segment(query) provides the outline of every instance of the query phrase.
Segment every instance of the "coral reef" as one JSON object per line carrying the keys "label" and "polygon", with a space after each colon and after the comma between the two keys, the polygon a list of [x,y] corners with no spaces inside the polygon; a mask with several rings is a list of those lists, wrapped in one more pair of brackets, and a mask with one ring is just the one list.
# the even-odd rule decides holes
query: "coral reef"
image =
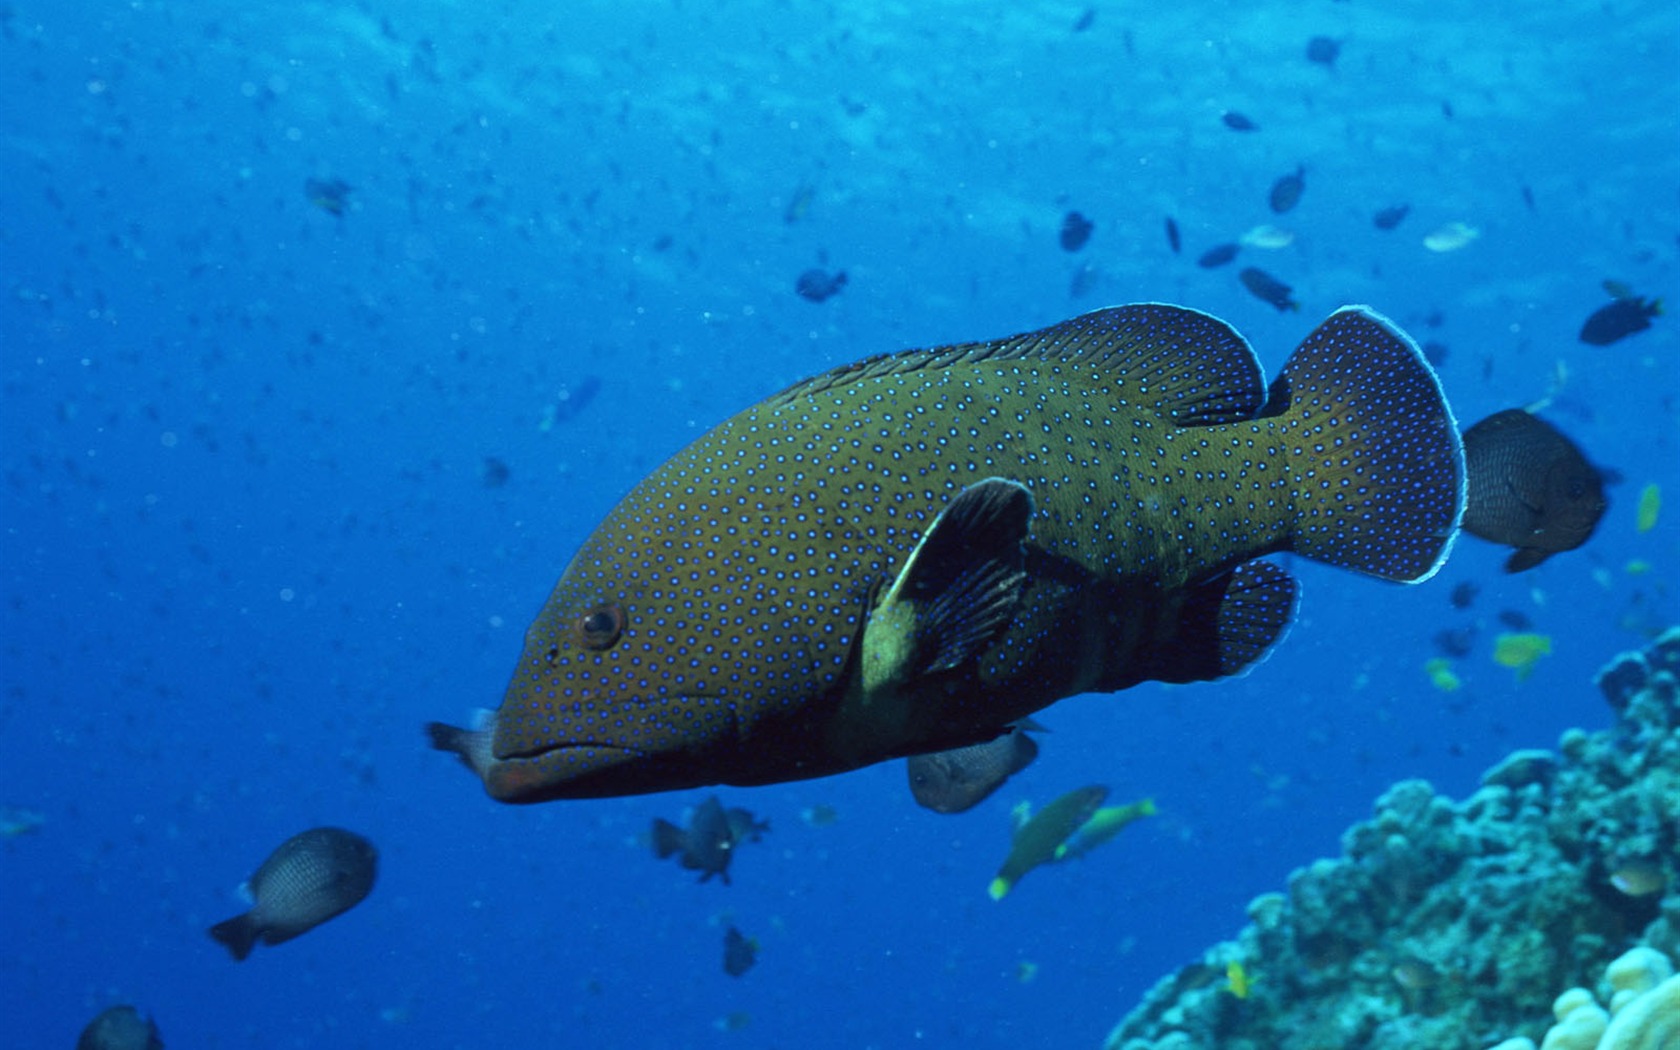
{"label": "coral reef", "polygon": [[[1563,734],[1557,752],[1519,750],[1486,772],[1473,796],[1455,804],[1418,779],[1395,784],[1377,803],[1375,817],[1346,831],[1340,860],[1320,860],[1292,874],[1286,894],[1264,894],[1249,905],[1250,926],[1155,986],[1109,1035],[1105,1050],[1414,1050],[1503,1049],[1675,1050],[1680,1044],[1680,977],[1670,976],[1680,951],[1680,881],[1675,878],[1675,848],[1680,819],[1680,628],[1671,628],[1643,652],[1622,653],[1596,680],[1618,717],[1612,729],[1591,733],[1573,729]],[[1232,967],[1255,978],[1244,996],[1234,995],[1225,976]]]}

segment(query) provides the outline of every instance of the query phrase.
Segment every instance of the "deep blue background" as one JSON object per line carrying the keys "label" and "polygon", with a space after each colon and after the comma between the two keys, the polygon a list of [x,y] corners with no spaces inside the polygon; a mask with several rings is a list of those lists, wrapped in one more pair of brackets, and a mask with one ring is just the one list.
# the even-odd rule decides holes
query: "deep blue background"
{"label": "deep blue background", "polygon": [[[1104,2],[1081,33],[1079,4],[535,3],[17,3],[0,4],[0,405],[4,556],[0,801],[45,815],[38,833],[0,844],[0,1015],[19,1044],[68,1046],[87,1017],[116,999],[154,1010],[172,1047],[729,1046],[1092,1045],[1153,980],[1241,926],[1244,903],[1318,855],[1395,779],[1420,775],[1459,795],[1501,754],[1609,720],[1588,679],[1599,663],[1674,617],[1678,513],[1638,535],[1633,496],[1651,481],[1679,500],[1675,321],[1605,349],[1575,341],[1607,277],[1678,302],[1680,12],[1670,3],[1187,3],[1147,16]],[[425,750],[420,725],[497,704],[523,629],[577,545],[618,495],[703,428],[801,376],[878,351],[1009,334],[1114,301],[1176,301],[1222,315],[1250,336],[1271,373],[1317,320],[1345,302],[1366,302],[1451,353],[1441,374],[1462,422],[1539,398],[1568,370],[1550,415],[1625,480],[1592,544],[1517,578],[1499,573],[1502,552],[1468,539],[1430,584],[1401,589],[1305,565],[1302,618],[1271,660],[1236,682],[1068,700],[1047,711],[1043,758],[980,810],[950,819],[912,806],[897,763],[822,781],[721,793],[773,821],[774,833],[738,856],[732,888],[654,862],[641,839],[652,816],[677,817],[705,792],[509,809],[491,802],[450,758]],[[242,907],[232,890],[282,838],[319,822],[359,828],[383,850],[379,886],[351,915],[237,966],[202,930]],[[1008,843],[1008,807],[1094,781],[1159,800],[1163,813],[1079,864],[1035,873],[1001,904],[984,890]],[[1243,256],[1295,285],[1302,312],[1277,313],[1193,256],[1266,220],[1296,232],[1292,247]],[[1521,610],[1557,649],[1523,685],[1489,659],[1498,610]],[[1421,671],[1437,629],[1483,623],[1456,695],[1432,690]],[[845,292],[819,307],[792,295],[795,275],[825,259],[851,275]],[[721,973],[722,924],[732,921],[764,944],[760,965],[740,980]],[[306,178],[341,178],[355,188],[342,220],[309,203]],[[1303,163],[1308,189],[1298,210],[1272,217],[1266,188]],[[580,414],[545,431],[545,411],[593,375],[601,390]],[[1069,256],[1055,237],[1069,207],[1097,221],[1090,247]],[[1455,254],[1425,251],[1423,235],[1455,219],[1482,232]],[[1344,41],[1334,69],[1304,58],[1318,33]],[[1414,212],[1395,232],[1375,230],[1372,212],[1405,201]],[[1453,610],[1447,592],[1465,579],[1483,587],[1471,611]],[[481,483],[484,456],[511,466],[505,488]],[[832,828],[800,822],[817,803],[839,810]],[[1219,122],[1233,108],[1262,129],[1238,135]],[[1171,214],[1187,241],[1175,258],[1161,231]],[[803,185],[813,197],[795,223],[784,216]],[[737,1010],[752,1017],[737,1033],[713,1025]]]}

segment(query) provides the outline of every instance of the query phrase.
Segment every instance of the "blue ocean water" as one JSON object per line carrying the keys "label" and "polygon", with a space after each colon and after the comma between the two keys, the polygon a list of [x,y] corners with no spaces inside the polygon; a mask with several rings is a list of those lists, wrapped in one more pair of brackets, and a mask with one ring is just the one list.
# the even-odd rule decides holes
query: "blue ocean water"
{"label": "blue ocean water", "polygon": [[[1637,531],[1635,495],[1651,482],[1680,499],[1680,351],[1672,318],[1607,348],[1576,341],[1608,278],[1680,304],[1680,14],[1671,3],[1195,3],[1146,11],[1124,4],[822,3],[11,3],[0,4],[0,459],[5,477],[0,803],[44,816],[41,828],[0,843],[0,1013],[17,1045],[64,1046],[99,1008],[127,1000],[153,1012],[172,1047],[1092,1046],[1154,980],[1242,925],[1245,903],[1322,854],[1393,780],[1421,776],[1458,795],[1510,748],[1551,746],[1564,727],[1608,723],[1591,672],[1676,616],[1677,514]],[[497,704],[527,624],[580,540],[628,487],[707,426],[798,378],[879,351],[1008,335],[1111,302],[1176,301],[1223,316],[1250,337],[1270,373],[1328,312],[1361,301],[1448,352],[1440,374],[1461,422],[1534,401],[1620,479],[1595,539],[1525,575],[1502,574],[1503,550],[1466,538],[1434,581],[1405,589],[1293,561],[1305,585],[1300,621],[1269,661],[1236,681],[1069,699],[1046,711],[1042,758],[975,812],[942,818],[912,805],[899,762],[819,781],[718,793],[773,823],[765,842],[741,848],[729,887],[653,860],[644,837],[652,817],[677,818],[707,791],[514,808],[493,803],[452,759],[427,749],[420,726]],[[203,930],[244,907],[233,890],[286,836],[320,823],[361,830],[383,851],[378,886],[358,910],[238,965]],[[1009,843],[1009,807],[1097,781],[1162,811],[1082,861],[1033,873],[1001,903],[984,892]],[[1300,312],[1278,312],[1194,257],[1264,222],[1294,234],[1288,246],[1240,256],[1293,284]],[[1554,652],[1522,683],[1489,655],[1507,609],[1554,638]],[[1423,672],[1438,630],[1477,627],[1458,692],[1435,690]],[[762,944],[758,967],[738,979],[721,971],[723,928],[732,923]],[[793,294],[797,275],[817,265],[848,273],[842,293],[818,305]],[[1307,190],[1293,212],[1270,212],[1268,186],[1302,165]],[[1480,233],[1457,251],[1429,251],[1424,236],[1455,221]],[[1057,245],[1069,209],[1096,224],[1080,253]],[[341,216],[305,191],[310,179],[349,186]],[[1307,59],[1312,36],[1340,42],[1333,65]],[[1386,233],[1371,215],[1404,202],[1411,213]],[[1447,597],[1464,581],[1481,589],[1467,611]],[[814,805],[835,808],[831,827],[800,819]],[[506,484],[486,484],[486,457],[507,465]]]}

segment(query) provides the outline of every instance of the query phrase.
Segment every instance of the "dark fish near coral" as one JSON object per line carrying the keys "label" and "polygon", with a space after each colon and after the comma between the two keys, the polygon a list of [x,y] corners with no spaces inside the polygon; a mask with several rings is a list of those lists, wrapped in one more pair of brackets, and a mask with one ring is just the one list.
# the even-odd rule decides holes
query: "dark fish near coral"
{"label": "dark fish near coral", "polygon": [[1223,243],[1207,250],[1197,259],[1197,266],[1204,268],[1216,268],[1226,265],[1235,259],[1240,250],[1240,246],[1236,243]]}
{"label": "dark fish near coral", "polygon": [[1070,211],[1065,215],[1059,234],[1059,242],[1064,251],[1077,252],[1087,244],[1095,225],[1078,211]]}
{"label": "dark fish near coral", "polygon": [[305,181],[305,194],[310,203],[336,217],[342,218],[348,209],[352,186],[340,179],[319,179],[311,178]]}
{"label": "dark fish near coral", "polygon": [[78,1039],[75,1050],[163,1050],[164,1046],[158,1029],[154,1022],[130,1005],[117,1005],[104,1010],[85,1027]]}
{"label": "dark fish near coral", "polygon": [[1295,172],[1281,177],[1276,180],[1269,191],[1268,200],[1271,210],[1276,213],[1284,213],[1293,209],[1298,203],[1304,191],[1304,166],[1298,166]]}
{"label": "dark fish near coral", "polygon": [[1669,880],[1668,874],[1661,859],[1651,856],[1635,856],[1616,865],[1608,880],[1613,887],[1626,896],[1637,898],[1658,897],[1667,888]]}
{"label": "dark fish near coral", "polygon": [[1038,745],[1019,725],[993,740],[965,747],[910,757],[907,761],[907,772],[912,794],[918,804],[937,813],[952,814],[968,810],[992,794],[1015,773],[1023,769],[1037,757]]}
{"label": "dark fish near coral", "polygon": [[722,423],[641,481],[584,543],[534,621],[499,709],[475,731],[431,723],[432,745],[458,754],[499,801],[520,802],[664,791],[718,783],[753,785],[824,776],[899,757],[978,744],[1065,695],[1122,690],[1143,681],[1198,682],[1240,673],[1265,654],[1292,620],[1296,583],[1262,555],[1286,552],[1390,580],[1421,581],[1441,565],[1462,511],[1463,467],[1461,441],[1434,374],[1411,341],[1381,317],[1356,306],[1337,311],[1297,348],[1268,394],[1254,351],[1225,322],[1183,307],[1143,304],[1106,309],[1012,338],[878,356],[807,379]]}
{"label": "dark fish near coral", "polygon": [[254,906],[247,912],[213,926],[209,933],[226,946],[236,960],[245,960],[258,940],[274,946],[296,937],[352,908],[367,896],[375,881],[378,851],[361,835],[335,827],[318,827],[293,836],[273,852],[246,884]]}
{"label": "dark fish near coral", "polygon": [[752,968],[756,962],[759,946],[756,940],[745,936],[733,924],[726,929],[723,959],[723,970],[732,977],[742,976]]}
{"label": "dark fish near coral", "polygon": [[1530,617],[1519,610],[1509,609],[1503,609],[1497,613],[1496,618],[1501,625],[1513,631],[1530,631],[1534,625]]}
{"label": "dark fish near coral", "polygon": [[1174,254],[1179,254],[1182,246],[1180,231],[1176,221],[1169,216],[1165,221],[1165,232],[1170,248]]}
{"label": "dark fish near coral", "polygon": [[1441,983],[1441,975],[1438,969],[1420,956],[1408,954],[1398,957],[1389,972],[1400,989],[1410,1011],[1435,1012],[1427,1004],[1433,1000],[1433,993]]}
{"label": "dark fish near coral", "polygon": [[1454,586],[1450,593],[1450,601],[1453,607],[1461,610],[1470,608],[1481,590],[1475,582],[1463,581]]}
{"label": "dark fish near coral", "polygon": [[799,296],[809,301],[819,303],[839,293],[847,283],[847,274],[843,271],[830,272],[819,268],[812,268],[801,273],[796,281],[795,290]]}
{"label": "dark fish near coral", "polygon": [[1333,66],[1339,55],[1341,43],[1333,38],[1322,36],[1315,36],[1309,40],[1306,51],[1306,57],[1311,62],[1327,66]]}
{"label": "dark fish near coral", "polygon": [[1411,210],[1409,204],[1403,204],[1383,208],[1374,214],[1373,223],[1379,230],[1391,230],[1397,227],[1407,216]]}
{"label": "dark fish near coral", "polygon": [[695,809],[685,830],[663,819],[655,819],[652,828],[652,842],[656,854],[661,860],[679,854],[682,868],[701,872],[701,883],[718,875],[726,885],[730,883],[729,868],[736,848],[743,842],[757,842],[769,828],[768,822],[758,822],[749,811],[739,808],[725,809],[716,796],[710,796]]}
{"label": "dark fish near coral", "polygon": [[1504,566],[1508,573],[1532,568],[1554,554],[1581,546],[1590,536],[1607,507],[1600,475],[1568,437],[1547,422],[1519,408],[1498,412],[1466,430],[1463,437],[1469,488],[1462,528],[1480,538],[1516,548]]}
{"label": "dark fish near coral", "polygon": [[1105,786],[1095,785],[1077,789],[1057,798],[1016,828],[1010,851],[987,891],[993,900],[1000,900],[1030,870],[1057,859],[1058,850],[1099,810],[1109,791]]}
{"label": "dark fish near coral", "polygon": [[1258,125],[1245,115],[1235,111],[1226,111],[1221,118],[1223,123],[1232,130],[1242,132],[1251,132],[1260,130]]}
{"label": "dark fish near coral", "polygon": [[1642,297],[1627,294],[1593,312],[1584,323],[1579,335],[1581,341],[1591,345],[1604,346],[1651,327],[1651,318],[1661,314],[1661,300],[1648,300]]}
{"label": "dark fish near coral", "polygon": [[1300,305],[1292,298],[1292,288],[1263,270],[1253,267],[1248,267],[1239,272],[1239,280],[1252,295],[1273,306],[1280,311],[1297,311]]}

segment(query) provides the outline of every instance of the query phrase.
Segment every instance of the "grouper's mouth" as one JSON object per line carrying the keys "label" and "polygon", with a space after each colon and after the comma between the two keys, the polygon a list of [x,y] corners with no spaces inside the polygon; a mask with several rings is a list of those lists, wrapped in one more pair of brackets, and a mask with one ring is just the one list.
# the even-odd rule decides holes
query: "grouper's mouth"
{"label": "grouper's mouth", "polygon": [[517,751],[492,762],[482,775],[486,789],[493,798],[510,803],[528,803],[552,800],[609,797],[649,793],[699,786],[706,781],[679,753],[658,752],[595,741],[570,741]]}
{"label": "grouper's mouth", "polygon": [[611,743],[592,741],[569,741],[556,744],[547,744],[495,756],[498,761],[508,762],[525,761],[540,761],[551,756],[563,756],[568,752],[584,752],[608,755],[616,753],[623,756],[620,760],[631,758],[647,757],[648,752]]}

